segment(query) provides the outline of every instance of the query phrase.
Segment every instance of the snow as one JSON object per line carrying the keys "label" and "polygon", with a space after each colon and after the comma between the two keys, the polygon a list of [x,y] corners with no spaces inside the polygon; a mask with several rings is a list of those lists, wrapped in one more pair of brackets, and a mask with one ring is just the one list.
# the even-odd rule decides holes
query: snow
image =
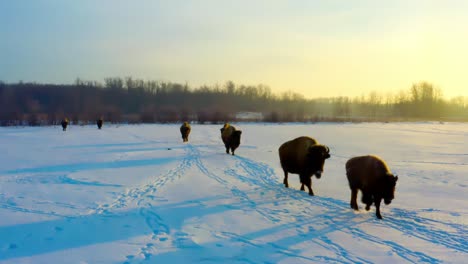
{"label": "snow", "polygon": [[[70,126],[66,132],[59,127],[0,128],[0,144],[2,151],[0,163],[0,263],[398,263],[465,263],[468,256],[468,177],[468,123],[358,123],[280,124],[244,123],[232,124],[243,131],[241,145],[234,156],[226,154],[220,138],[220,125],[193,125],[188,143],[183,143],[178,130],[179,125],[105,125],[101,131],[94,126]],[[374,154],[382,157],[399,177],[394,202],[381,208],[383,220],[376,219],[374,206],[367,213],[361,203],[359,213],[349,208],[350,193],[343,165],[352,156]],[[330,147],[332,157],[326,161],[322,178],[312,180],[315,197],[300,191],[298,175],[290,175],[290,189],[283,187],[277,149],[283,142],[305,134]]]}

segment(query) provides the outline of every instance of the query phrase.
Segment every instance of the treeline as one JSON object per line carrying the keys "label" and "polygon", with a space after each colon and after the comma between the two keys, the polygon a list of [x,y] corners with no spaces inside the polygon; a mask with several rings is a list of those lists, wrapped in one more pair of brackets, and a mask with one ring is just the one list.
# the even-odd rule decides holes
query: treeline
{"label": "treeline", "polygon": [[[458,97],[447,100],[443,98],[441,90],[426,82],[415,84],[411,87],[396,94],[383,95],[376,92],[354,98],[346,97],[307,99],[302,95],[291,92],[275,94],[265,85],[250,86],[240,85],[230,82],[220,86],[204,86],[192,88],[186,84],[139,80],[131,78],[105,78],[104,83],[78,79],[72,84],[8,83],[0,82],[0,125],[45,125],[58,124],[62,118],[68,117],[74,124],[92,122],[101,117],[107,122],[144,123],[161,123],[187,121],[196,121],[200,123],[216,123],[241,119],[249,121],[284,122],[348,121],[394,121],[409,120],[468,121],[468,97]],[[239,116],[238,112],[254,112],[258,114]]]}

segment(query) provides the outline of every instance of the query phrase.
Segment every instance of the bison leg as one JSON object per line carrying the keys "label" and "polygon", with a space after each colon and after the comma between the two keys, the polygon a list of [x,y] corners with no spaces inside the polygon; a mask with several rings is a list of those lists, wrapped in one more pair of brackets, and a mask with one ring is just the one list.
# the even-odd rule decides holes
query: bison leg
{"label": "bison leg", "polygon": [[351,194],[350,207],[358,212],[359,208],[357,204],[357,197],[358,189],[354,188],[351,189]]}
{"label": "bison leg", "polygon": [[366,211],[369,211],[370,210],[370,206],[371,206],[373,202],[373,198],[372,195],[368,194],[367,192],[363,192],[361,202],[362,200],[362,203],[366,204],[366,208],[365,206]]}
{"label": "bison leg", "polygon": [[305,181],[303,176],[301,174],[300,176],[300,180],[301,186],[300,190],[303,191],[305,191],[304,184]]}
{"label": "bison leg", "polygon": [[285,169],[284,172],[284,178],[283,183],[287,189],[288,187],[289,189],[288,178],[288,173]]}
{"label": "bison leg", "polygon": [[234,153],[235,149],[232,147],[231,146],[231,151],[232,155],[236,155]]}
{"label": "bison leg", "polygon": [[305,177],[303,183],[302,187],[303,186],[306,185],[309,191],[309,195],[312,196],[314,196],[313,189],[312,191],[311,184],[311,178],[309,177]]}
{"label": "bison leg", "polygon": [[379,197],[374,197],[374,201],[376,209],[376,216],[378,219],[382,219],[382,217],[380,211],[380,204],[382,199]]}

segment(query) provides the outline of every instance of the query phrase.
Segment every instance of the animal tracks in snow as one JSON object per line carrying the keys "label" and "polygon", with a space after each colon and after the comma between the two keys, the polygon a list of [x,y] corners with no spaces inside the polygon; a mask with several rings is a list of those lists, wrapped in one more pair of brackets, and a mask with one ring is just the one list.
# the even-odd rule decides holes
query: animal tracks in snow
{"label": "animal tracks in snow", "polygon": [[[460,204],[460,195],[450,193],[451,197],[440,197],[437,191],[464,190],[468,184],[459,178],[468,163],[466,149],[451,143],[463,142],[466,132],[439,131],[450,137],[449,148],[442,141],[436,146],[421,149],[423,139],[418,141],[416,153],[406,146],[404,153],[397,145],[389,146],[389,163],[402,172],[402,183],[397,188],[397,201],[387,208],[383,221],[375,219],[374,212],[354,211],[349,208],[349,188],[337,175],[355,146],[359,152],[374,150],[376,146],[356,145],[332,124],[323,125],[315,124],[312,132],[323,142],[334,140],[332,157],[327,165],[325,179],[316,182],[320,195],[312,197],[296,188],[284,188],[276,151],[278,143],[291,136],[289,125],[273,126],[279,138],[262,137],[265,131],[263,126],[245,125],[242,143],[235,156],[224,154],[218,127],[209,125],[195,127],[189,142],[182,144],[172,125],[110,127],[100,131],[97,139],[88,136],[94,135],[95,129],[76,128],[61,136],[49,149],[43,148],[46,156],[56,152],[62,152],[70,157],[51,162],[44,160],[30,165],[26,160],[18,166],[8,166],[0,172],[0,212],[8,217],[0,219],[9,223],[0,226],[0,262],[55,262],[62,257],[70,257],[70,262],[141,263],[298,263],[358,263],[399,262],[422,263],[460,262],[468,257],[466,210],[447,204],[449,206],[420,207],[405,197],[430,199],[421,195],[420,189],[436,179],[433,199],[444,199]],[[435,129],[408,127],[395,136],[395,141],[402,135],[406,144],[411,143],[413,137],[431,137],[440,133]],[[382,129],[378,125],[372,139],[377,144],[390,140],[376,137],[381,133],[391,134],[400,131],[396,125],[390,129]],[[294,126],[295,133],[305,134],[310,132],[310,125]],[[364,131],[375,126],[371,124],[346,131]],[[20,137],[42,133],[40,129]],[[26,224],[11,224],[19,218]],[[30,222],[24,220],[24,215],[32,217]],[[88,137],[79,136],[81,129]],[[418,134],[419,129],[428,133]],[[63,194],[55,194],[63,189]]]}
{"label": "animal tracks in snow", "polygon": [[[381,245],[404,260],[412,262],[426,262],[437,263],[439,260],[420,251],[410,249],[405,245],[383,239],[362,229],[364,223],[385,229],[393,229],[415,238],[466,253],[466,240],[463,236],[466,232],[465,226],[438,222],[438,224],[456,229],[458,236],[440,229],[432,229],[427,226],[433,226],[430,219],[421,218],[417,212],[411,213],[401,209],[394,209],[386,221],[379,222],[370,215],[356,214],[349,209],[346,202],[326,197],[309,197],[303,192],[284,188],[271,167],[244,157],[226,155],[226,159],[232,159],[227,163],[233,165],[223,169],[208,162],[196,145],[187,145],[186,161],[189,166],[195,166],[205,176],[215,181],[224,189],[232,194],[232,200],[238,201],[226,207],[230,209],[257,213],[270,223],[271,228],[247,234],[237,234],[236,232],[216,231],[207,227],[199,228],[212,232],[219,242],[206,244],[198,244],[191,239],[191,234],[170,228],[170,222],[166,223],[155,213],[157,209],[150,206],[141,213],[147,220],[148,225],[153,227],[154,240],[161,242],[160,235],[169,236],[166,241],[171,243],[170,247],[179,250],[193,250],[201,248],[229,248],[239,244],[245,244],[241,255],[231,256],[231,260],[242,262],[256,263],[259,251],[275,252],[276,260],[296,258],[314,262],[331,262],[372,263],[372,261],[354,253],[331,238],[336,233],[345,233],[358,239],[363,243],[371,243]],[[329,253],[322,255],[308,255],[299,249],[291,249],[302,244],[309,244],[323,248]],[[158,258],[156,243],[151,243],[140,250],[147,261],[152,257]],[[264,201],[266,194],[275,196],[270,201]],[[205,258],[198,259],[214,261],[227,258]],[[264,239],[277,233],[278,239]],[[242,187],[237,186],[236,182],[242,183]],[[281,234],[287,231],[287,235]],[[396,217],[400,219],[391,220]]]}

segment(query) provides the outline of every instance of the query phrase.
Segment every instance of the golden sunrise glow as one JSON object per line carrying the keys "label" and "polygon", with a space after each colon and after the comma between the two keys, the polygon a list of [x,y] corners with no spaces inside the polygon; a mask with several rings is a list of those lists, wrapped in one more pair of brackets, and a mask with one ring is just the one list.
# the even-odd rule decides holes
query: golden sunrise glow
{"label": "golden sunrise glow", "polygon": [[[0,81],[72,82],[77,77],[99,81],[111,76],[130,76],[137,78],[188,83],[192,86],[222,84],[229,80],[239,84],[264,84],[270,86],[273,92],[291,91],[303,94],[307,97],[357,96],[374,91],[382,93],[396,92],[420,81],[426,81],[442,89],[445,97],[468,96],[468,76],[465,72],[468,67],[468,17],[468,2],[459,0],[439,1],[414,0],[376,1],[365,0],[357,1],[248,1],[244,0],[233,2],[208,0],[204,1],[177,1],[173,2],[143,1],[133,4],[117,4],[109,6],[109,1],[78,1],[56,6],[53,13],[38,1],[28,5],[14,1],[0,3],[0,9],[8,11],[0,18],[0,22],[10,26],[0,28],[4,41],[0,42]],[[13,12],[26,9],[39,10],[34,12]],[[21,25],[30,25],[30,29]]]}

